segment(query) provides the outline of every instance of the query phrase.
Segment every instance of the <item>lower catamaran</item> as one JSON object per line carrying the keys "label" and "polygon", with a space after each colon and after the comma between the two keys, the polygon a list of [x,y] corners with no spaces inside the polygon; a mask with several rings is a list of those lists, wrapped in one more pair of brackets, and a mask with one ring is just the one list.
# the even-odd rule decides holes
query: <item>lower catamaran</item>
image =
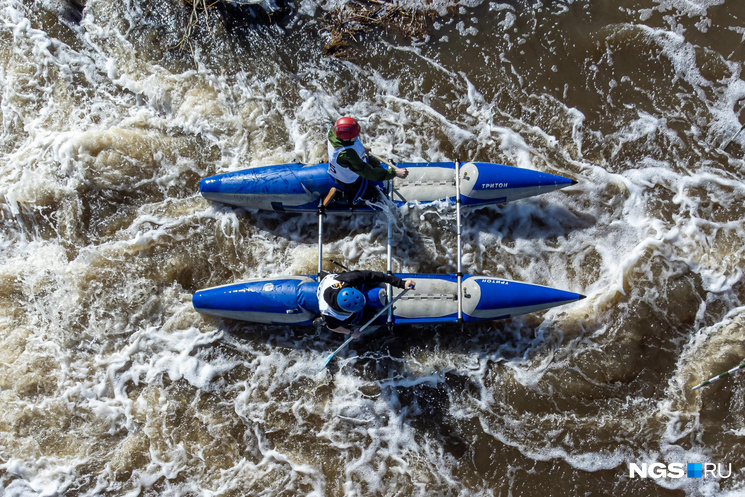
{"label": "lower catamaran", "polygon": [[[259,323],[289,325],[310,325],[319,314],[319,305],[316,292],[319,284],[316,275],[290,276],[253,280],[201,290],[194,294],[192,302],[198,312],[219,317]],[[472,322],[503,319],[523,314],[540,311],[586,298],[580,294],[537,285],[484,276],[462,275],[462,322]],[[413,279],[417,288],[408,291],[394,304],[392,313],[379,316],[377,324],[390,323],[394,325],[407,324],[452,323],[458,322],[458,279],[456,275],[422,274],[395,274],[403,279]],[[363,289],[368,307],[379,310],[401,293],[401,289],[393,288],[390,299],[384,285]]]}

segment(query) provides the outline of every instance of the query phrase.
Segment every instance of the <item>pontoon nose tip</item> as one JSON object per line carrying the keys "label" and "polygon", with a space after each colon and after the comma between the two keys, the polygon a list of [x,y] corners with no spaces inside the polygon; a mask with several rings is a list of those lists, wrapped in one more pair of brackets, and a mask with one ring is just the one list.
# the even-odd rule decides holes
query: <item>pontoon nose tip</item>
{"label": "pontoon nose tip", "polygon": [[193,308],[197,310],[202,309],[206,307],[206,297],[203,291],[197,291],[192,297],[192,304]]}
{"label": "pontoon nose tip", "polygon": [[579,294],[578,294],[579,296],[578,300],[583,300],[587,298],[585,295]]}
{"label": "pontoon nose tip", "polygon": [[578,184],[578,181],[573,179],[572,178],[570,185],[574,185]]}
{"label": "pontoon nose tip", "polygon": [[201,193],[219,193],[223,191],[223,182],[221,177],[217,176],[209,176],[201,179],[199,185],[199,189]]}
{"label": "pontoon nose tip", "polygon": [[199,187],[200,192],[203,192],[208,191],[208,186],[210,182],[210,178],[204,178],[200,180]]}

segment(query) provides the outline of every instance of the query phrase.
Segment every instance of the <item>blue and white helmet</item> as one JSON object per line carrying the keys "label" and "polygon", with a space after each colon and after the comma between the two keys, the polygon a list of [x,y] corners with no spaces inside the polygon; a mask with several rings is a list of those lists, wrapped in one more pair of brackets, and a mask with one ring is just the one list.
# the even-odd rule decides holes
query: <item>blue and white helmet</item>
{"label": "blue and white helmet", "polygon": [[358,312],[362,310],[366,304],[364,295],[358,290],[354,288],[344,288],[337,294],[337,303],[342,310],[349,312]]}

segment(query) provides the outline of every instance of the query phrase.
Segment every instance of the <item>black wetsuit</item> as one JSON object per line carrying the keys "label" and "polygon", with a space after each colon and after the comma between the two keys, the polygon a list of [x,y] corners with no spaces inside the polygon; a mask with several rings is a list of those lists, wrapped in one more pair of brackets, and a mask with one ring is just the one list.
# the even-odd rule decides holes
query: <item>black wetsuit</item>
{"label": "black wetsuit", "polygon": [[[330,307],[339,312],[346,312],[337,305],[337,295],[344,288],[352,287],[364,292],[365,290],[383,283],[389,283],[393,286],[399,288],[405,288],[405,282],[401,278],[376,271],[360,270],[356,271],[350,271],[335,275],[335,279],[342,284],[337,288],[332,287],[328,288],[324,291],[323,297]],[[355,313],[351,316],[343,321],[331,316],[323,316],[327,325],[331,330],[341,326],[347,328],[354,324],[363,324],[373,316],[376,311],[367,306],[362,311]]]}

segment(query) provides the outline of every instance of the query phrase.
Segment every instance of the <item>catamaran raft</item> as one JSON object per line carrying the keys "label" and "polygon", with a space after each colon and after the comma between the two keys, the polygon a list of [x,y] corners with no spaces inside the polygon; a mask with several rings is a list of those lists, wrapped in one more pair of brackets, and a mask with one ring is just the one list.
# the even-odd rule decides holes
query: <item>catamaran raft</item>
{"label": "catamaran raft", "polygon": [[[401,295],[402,290],[383,285],[364,289],[366,305],[388,311],[377,318],[378,324],[416,324],[496,320],[538,311],[584,299],[582,294],[498,278],[462,273],[461,205],[480,206],[516,200],[556,190],[577,183],[561,176],[497,164],[474,162],[400,163],[396,166],[409,169],[408,178],[395,178],[379,185],[390,202],[398,206],[447,202],[456,205],[457,274],[395,274],[401,278],[414,280],[416,288]],[[318,213],[318,275],[296,275],[253,280],[200,290],[193,295],[193,306],[198,312],[219,317],[260,323],[290,325],[310,325],[319,314],[317,290],[322,272],[323,213],[351,212],[349,202],[337,199],[324,206],[323,199],[335,184],[327,172],[327,163],[312,165],[290,163],[237,171],[204,178],[200,184],[200,192],[206,199],[243,207],[277,211]],[[392,275],[392,223],[388,217],[387,273]],[[376,212],[376,207],[360,202],[354,206],[353,212]]]}

